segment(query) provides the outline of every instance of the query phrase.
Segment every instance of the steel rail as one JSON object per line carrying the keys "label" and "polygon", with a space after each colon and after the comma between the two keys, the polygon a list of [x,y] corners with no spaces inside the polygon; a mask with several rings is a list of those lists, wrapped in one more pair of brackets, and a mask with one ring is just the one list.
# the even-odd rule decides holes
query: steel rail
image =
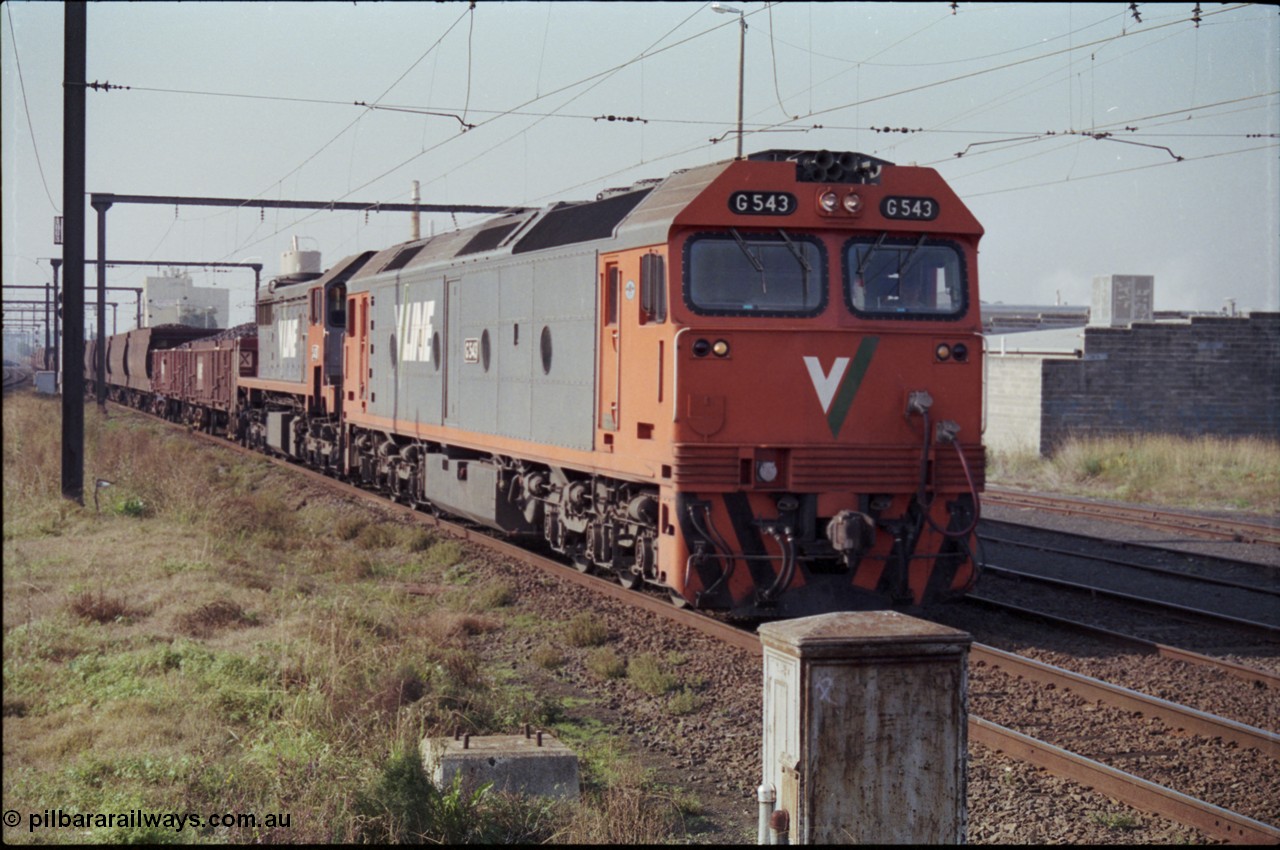
{"label": "steel rail", "polygon": [[971,716],[968,723],[969,739],[1010,757],[1035,765],[1146,812],[1167,817],[1209,835],[1232,843],[1265,844],[1280,844],[1280,829],[1197,799],[982,719]]}
{"label": "steel rail", "polygon": [[1280,757],[1280,735],[1113,684],[989,646],[974,643],[970,651],[970,662],[1003,671],[1022,679],[1076,693],[1083,698],[1158,720],[1176,731],[1216,738],[1244,747],[1256,749],[1271,758]]}
{"label": "steel rail", "polygon": [[1073,590],[1152,609],[1171,611],[1188,616],[1222,623],[1258,632],[1273,637],[1280,633],[1280,627],[1269,624],[1155,599],[1147,598],[1121,592],[1020,571],[987,563],[983,565],[984,573],[1004,576],[1015,580],[1045,584],[1053,587]]}
{"label": "steel rail", "polygon": [[969,593],[965,598],[966,602],[1001,611],[1020,617],[1039,620],[1051,625],[1110,640],[1128,643],[1142,648],[1152,653],[1169,659],[1211,668],[1256,684],[1280,690],[1280,674],[1266,670],[1220,659],[1188,650],[1074,620]]}
{"label": "steel rail", "polygon": [[1062,497],[1051,497],[998,488],[988,488],[983,493],[983,502],[988,505],[1039,510],[1072,515],[1080,515],[1175,531],[1189,535],[1247,543],[1258,543],[1280,545],[1280,527],[1236,520],[1221,520],[1201,515],[1136,507],[1114,503],[1105,503]]}
{"label": "steel rail", "polygon": [[[1076,551],[1041,544],[979,534],[979,539],[986,543],[1011,546],[1086,560],[1120,566],[1164,576],[1271,595],[1280,597],[1280,589],[1271,588],[1220,577],[1193,573],[1178,569],[1138,563],[1104,556],[1089,555]],[[1253,563],[1213,557],[1212,560],[1226,562],[1229,568],[1237,566],[1244,569],[1265,570],[1269,569],[1280,576],[1280,570]],[[1083,535],[1069,535],[1073,537],[1083,537]]]}

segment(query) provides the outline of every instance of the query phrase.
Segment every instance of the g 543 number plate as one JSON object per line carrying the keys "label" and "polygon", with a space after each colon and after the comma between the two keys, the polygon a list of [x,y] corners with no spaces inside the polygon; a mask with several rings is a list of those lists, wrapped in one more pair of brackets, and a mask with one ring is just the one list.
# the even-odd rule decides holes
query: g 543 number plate
{"label": "g 543 number plate", "polygon": [[934,198],[924,197],[889,196],[882,199],[880,206],[880,212],[885,218],[900,220],[923,220],[927,221],[935,219],[939,212],[939,204]]}
{"label": "g 543 number plate", "polygon": [[795,196],[790,193],[774,191],[764,191],[758,192],[740,191],[730,194],[728,202],[729,209],[734,213],[746,215],[791,215],[798,205]]}

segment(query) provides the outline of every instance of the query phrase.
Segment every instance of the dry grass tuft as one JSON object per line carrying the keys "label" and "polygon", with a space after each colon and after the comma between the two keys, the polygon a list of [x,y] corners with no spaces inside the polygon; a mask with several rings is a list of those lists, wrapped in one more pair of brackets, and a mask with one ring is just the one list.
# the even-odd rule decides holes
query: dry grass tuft
{"label": "dry grass tuft", "polygon": [[626,675],[627,669],[626,663],[611,647],[601,647],[591,651],[587,656],[585,662],[586,667],[593,673],[603,679],[618,679]]}
{"label": "dry grass tuft", "polygon": [[565,626],[565,638],[570,645],[577,647],[584,647],[599,646],[605,643],[608,639],[609,634],[608,627],[588,612],[582,612],[571,619]]}
{"label": "dry grass tuft", "polygon": [[588,804],[579,807],[570,823],[557,836],[557,840],[570,844],[629,844],[650,845],[670,842],[676,814],[669,802],[646,790],[639,782],[632,780],[616,783],[584,801]]}
{"label": "dry grass tuft", "polygon": [[121,597],[107,594],[100,590],[96,592],[83,592],[74,597],[69,604],[69,610],[76,616],[85,620],[99,623],[120,622],[134,619],[141,613],[134,609]]}
{"label": "dry grass tuft", "polygon": [[202,605],[198,608],[179,615],[175,622],[176,628],[183,633],[196,637],[206,637],[222,629],[256,625],[256,621],[237,604],[229,600],[218,600]]}
{"label": "dry grass tuft", "polygon": [[458,638],[482,634],[494,631],[500,627],[500,623],[492,617],[476,613],[441,610],[432,613],[428,627],[442,645],[456,642]]}

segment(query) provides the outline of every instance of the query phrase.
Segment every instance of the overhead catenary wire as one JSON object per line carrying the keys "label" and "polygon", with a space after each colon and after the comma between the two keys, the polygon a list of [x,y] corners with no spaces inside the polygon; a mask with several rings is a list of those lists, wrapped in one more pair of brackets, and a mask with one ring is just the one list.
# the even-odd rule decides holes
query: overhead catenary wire
{"label": "overhead catenary wire", "polygon": [[[580,120],[597,120],[601,117],[597,115],[575,114],[571,114],[559,111],[539,113],[530,112],[519,108],[485,113],[484,111],[472,108],[468,100],[464,105],[464,109],[468,115],[479,114],[492,114],[493,118],[481,123],[489,123],[500,118],[520,116],[526,116],[539,118],[540,120],[546,118],[564,119],[573,118]],[[640,163],[634,163],[622,169],[613,172],[609,175],[604,175],[607,177],[634,169],[639,167],[694,151],[706,147],[705,143],[686,147],[681,147],[671,153],[652,158],[642,158]],[[692,125],[696,123],[709,124],[723,124],[723,122],[697,122],[687,119],[666,119],[656,116],[646,116],[643,120],[652,121],[656,123],[665,121],[672,124],[677,124],[684,123]],[[785,129],[792,131],[806,129],[792,125],[787,128],[778,128],[776,124],[761,123],[751,125],[751,130],[757,132],[769,129]],[[398,169],[403,167],[417,157],[415,156],[404,162],[387,172],[385,172],[372,180],[364,184],[365,187],[383,178]],[[928,129],[926,127],[925,132],[967,132],[973,135],[980,136],[985,133],[994,132],[992,131],[975,130],[963,131],[940,130],[936,128]],[[811,111],[811,117],[820,115],[834,111],[843,108],[847,108],[847,103],[844,107],[839,106]],[[1123,36],[1112,36],[1113,40],[1121,38],[1130,35],[1136,35],[1140,33],[1149,31],[1144,24],[1144,29],[1134,29]],[[389,105],[380,104],[381,103],[360,104],[373,109],[379,109],[383,108],[392,109],[396,108]],[[662,51],[645,51],[633,61],[640,61],[656,54]],[[895,92],[887,95],[883,95],[877,98],[872,98],[866,101],[859,99],[857,103],[871,102],[889,97],[902,92]],[[349,190],[348,194],[342,197],[346,197],[362,188],[358,186]],[[550,91],[546,96],[541,94],[535,99],[536,101],[555,93]],[[1083,49],[1085,45],[1078,45],[1067,49],[1074,50]],[[582,81],[563,88],[557,91],[562,91],[576,85],[580,85]],[[617,69],[628,66],[633,63],[629,62],[615,67]],[[528,131],[529,127],[525,127],[517,132],[517,135]],[[988,73],[993,70],[1000,70],[998,69],[988,69],[977,73]],[[592,181],[585,181],[576,185],[587,185]],[[263,240],[261,238],[247,244],[255,244]],[[1045,58],[1043,57],[1033,57],[1024,61],[1033,61],[1037,58]],[[334,103],[342,103],[345,105],[352,105],[346,102],[332,101]],[[941,85],[944,81],[939,81],[932,85]],[[309,99],[298,98],[293,100],[306,101]],[[601,75],[597,74],[587,79],[593,79]],[[961,79],[971,75],[963,75],[956,79]],[[483,155],[483,153],[469,161],[473,161]],[[286,177],[290,176],[299,169],[295,169],[295,171],[289,173]],[[492,150],[498,145],[494,145],[486,150]],[[436,145],[429,149],[434,150],[440,146]],[[670,45],[663,48],[664,50],[676,45]],[[828,125],[828,129],[834,129],[834,127]],[[499,145],[505,143],[505,141],[498,143]],[[1218,14],[1218,12],[1210,13],[1211,14]],[[315,155],[307,160],[310,161]],[[535,101],[529,101],[526,103],[531,103]],[[422,153],[427,153],[425,149]],[[368,113],[362,113],[362,116]],[[1242,8],[1238,6],[1234,8]],[[770,11],[772,7],[768,7]],[[877,128],[872,127],[873,130]]]}
{"label": "overhead catenary wire", "polygon": [[[519,105],[512,110],[506,110],[481,123],[481,125],[490,123],[541,99],[601,78],[606,79],[624,68],[692,40],[707,35],[725,24],[716,26],[675,43],[659,49],[654,49],[672,33],[684,26],[702,7],[698,9],[674,27],[634,58],[614,67],[587,77],[554,90],[545,95],[539,95]],[[411,156],[406,160],[341,196],[343,199],[373,184],[395,172],[424,155],[458,138],[454,136],[446,139]],[[472,157],[467,163],[474,161],[495,148],[511,140],[512,136]],[[295,221],[294,225],[311,218],[318,213],[311,213]],[[283,230],[279,229],[275,232],[256,241],[260,242],[278,235]],[[243,245],[236,248],[232,253],[249,246]],[[527,131],[528,127],[519,132]]]}
{"label": "overhead catenary wire", "polygon": [[36,139],[34,127],[30,112],[17,44],[11,9],[13,4],[5,4],[6,12],[8,18],[11,41],[13,45],[14,59],[17,71],[26,121],[30,136],[37,165],[37,169],[48,200],[55,213],[60,213],[61,209],[54,200],[48,186],[39,152],[39,145]]}
{"label": "overhead catenary wire", "polygon": [[[927,90],[1055,57],[1071,52],[1113,42],[1139,34],[1146,34],[1160,29],[1185,23],[1185,18],[1165,23],[1152,25],[1140,31],[1126,32],[1116,35],[995,66],[961,74],[834,106],[812,111],[802,116],[773,124],[768,128],[781,127],[798,120],[808,120],[824,115],[892,98]],[[1205,15],[1218,15],[1245,8],[1248,4],[1237,4]]]}

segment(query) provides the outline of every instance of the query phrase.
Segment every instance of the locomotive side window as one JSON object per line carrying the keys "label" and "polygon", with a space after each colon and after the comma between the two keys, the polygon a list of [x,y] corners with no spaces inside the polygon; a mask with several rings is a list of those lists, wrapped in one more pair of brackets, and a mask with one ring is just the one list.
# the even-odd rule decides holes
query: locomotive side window
{"label": "locomotive side window", "polygon": [[732,228],[728,233],[699,234],[687,240],[684,250],[684,293],[686,302],[695,312],[716,315],[817,315],[825,308],[827,297],[826,253],[817,238],[778,230],[767,233],[742,233]]}
{"label": "locomotive side window", "polygon": [[346,323],[346,292],[344,284],[329,288],[325,293],[327,302],[326,309],[328,326],[341,329]]}
{"label": "locomotive side window", "polygon": [[605,313],[604,320],[606,325],[614,325],[618,323],[618,310],[621,270],[615,265],[607,266],[604,297],[605,301]]}
{"label": "locomotive side window", "polygon": [[915,239],[891,238],[883,233],[878,239],[857,238],[847,243],[844,252],[844,274],[847,305],[857,314],[874,317],[915,318],[959,318],[967,309],[965,268],[959,247],[952,242],[921,237]]}
{"label": "locomotive side window", "polygon": [[642,323],[665,323],[667,311],[667,299],[664,256],[657,254],[647,254],[641,257],[640,272],[640,285],[642,316]]}

